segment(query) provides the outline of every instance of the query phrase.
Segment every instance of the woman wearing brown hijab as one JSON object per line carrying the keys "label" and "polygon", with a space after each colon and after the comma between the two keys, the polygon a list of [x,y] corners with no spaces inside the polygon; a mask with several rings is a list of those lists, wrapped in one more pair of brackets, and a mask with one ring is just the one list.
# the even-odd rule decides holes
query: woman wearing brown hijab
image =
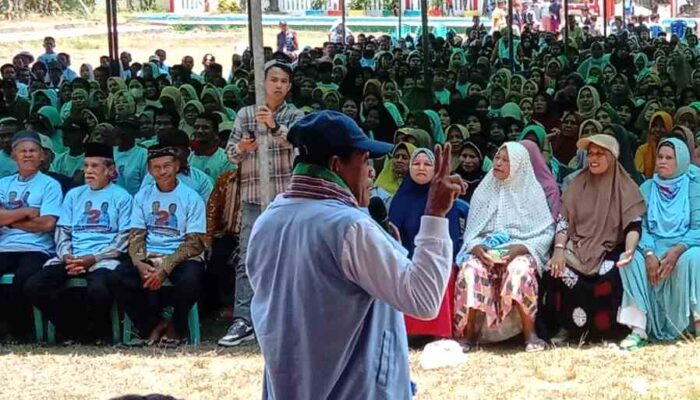
{"label": "woman wearing brown hijab", "polygon": [[618,268],[624,268],[630,263],[640,237],[641,218],[646,208],[638,187],[618,162],[619,145],[614,137],[606,135],[595,135],[578,141],[578,147],[588,152],[588,165],[571,183],[564,195],[562,207],[557,223],[554,251],[543,277],[545,295],[541,299],[542,316],[551,333],[558,332],[553,340],[573,336],[600,337],[614,327],[622,293],[622,286]]}

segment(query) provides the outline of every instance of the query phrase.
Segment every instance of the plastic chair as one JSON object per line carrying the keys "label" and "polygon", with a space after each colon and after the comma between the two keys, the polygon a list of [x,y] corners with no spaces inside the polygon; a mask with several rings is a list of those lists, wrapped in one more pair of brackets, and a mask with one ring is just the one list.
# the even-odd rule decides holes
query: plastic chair
{"label": "plastic chair", "polygon": [[[44,336],[43,321],[41,311],[37,308],[33,306],[33,314],[35,334],[36,342],[39,343],[43,342]],[[5,274],[0,277],[0,285],[11,285],[14,280],[14,274]]]}
{"label": "plastic chair", "polygon": [[[200,345],[201,341],[201,333],[198,309],[198,305],[196,302],[190,310],[188,316],[189,344],[196,346]],[[131,340],[133,328],[133,324],[128,315],[125,312],[124,318],[122,340],[126,346]],[[162,287],[173,287],[172,283],[168,280],[163,283]],[[166,307],[166,318],[168,313],[171,313],[171,307]]]}

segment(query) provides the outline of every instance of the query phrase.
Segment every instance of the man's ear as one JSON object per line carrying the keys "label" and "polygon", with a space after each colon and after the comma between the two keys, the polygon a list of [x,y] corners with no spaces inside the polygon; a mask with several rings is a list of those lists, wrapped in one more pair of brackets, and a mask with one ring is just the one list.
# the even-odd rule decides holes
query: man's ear
{"label": "man's ear", "polygon": [[340,161],[339,157],[334,155],[330,159],[328,163],[328,168],[331,172],[336,173],[340,170]]}

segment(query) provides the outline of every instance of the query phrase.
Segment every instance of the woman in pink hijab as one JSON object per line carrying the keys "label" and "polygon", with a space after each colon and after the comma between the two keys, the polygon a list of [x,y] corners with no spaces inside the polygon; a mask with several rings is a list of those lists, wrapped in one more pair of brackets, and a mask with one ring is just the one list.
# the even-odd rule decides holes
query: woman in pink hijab
{"label": "woman in pink hijab", "polygon": [[561,195],[559,187],[553,175],[549,169],[545,161],[537,144],[530,140],[524,140],[520,142],[527,150],[529,154],[531,163],[537,180],[542,187],[546,197],[551,214],[555,220],[558,216],[561,205]]}

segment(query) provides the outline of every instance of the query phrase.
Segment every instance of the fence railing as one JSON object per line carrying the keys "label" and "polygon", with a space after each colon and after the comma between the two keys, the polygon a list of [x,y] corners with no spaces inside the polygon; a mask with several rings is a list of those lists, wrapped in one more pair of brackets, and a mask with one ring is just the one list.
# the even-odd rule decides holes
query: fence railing
{"label": "fence railing", "polygon": [[[169,0],[170,11],[175,13],[200,12],[214,12],[217,8],[218,0]],[[278,0],[279,10],[284,13],[297,14],[312,9],[312,0]],[[461,13],[465,11],[474,9],[475,0],[452,0],[454,13]],[[421,0],[400,0],[403,10],[420,10]],[[370,0],[367,11],[378,11],[384,9],[384,0]],[[328,0],[322,6],[321,10],[340,10],[340,0]],[[270,0],[262,0],[262,5],[264,10],[269,7]],[[349,9],[350,0],[345,0],[346,4],[346,9]],[[447,12],[446,6],[443,4],[443,11]]]}

